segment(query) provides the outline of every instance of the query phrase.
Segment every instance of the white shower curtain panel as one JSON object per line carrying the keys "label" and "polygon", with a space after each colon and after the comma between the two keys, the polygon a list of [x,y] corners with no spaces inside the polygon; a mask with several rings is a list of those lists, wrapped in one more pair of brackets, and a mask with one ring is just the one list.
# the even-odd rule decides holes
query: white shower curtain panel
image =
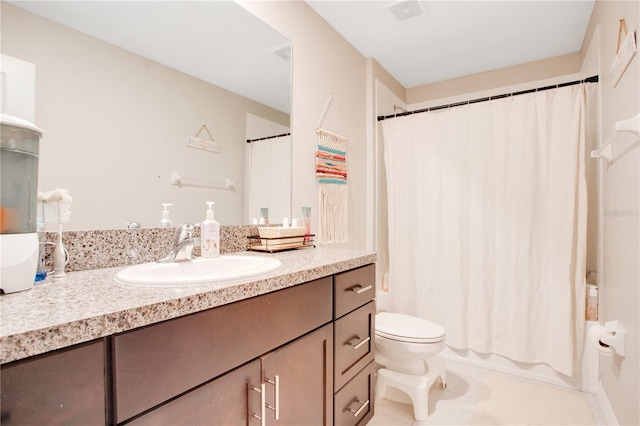
{"label": "white shower curtain panel", "polygon": [[290,193],[291,183],[291,136],[288,135],[251,142],[250,146],[250,164],[248,200],[247,206],[249,217],[259,217],[260,208],[269,208],[269,215],[271,223],[280,223],[284,217],[290,217],[291,209]]}
{"label": "white shower curtain panel", "polygon": [[578,369],[584,332],[584,315],[587,197],[584,170],[585,138],[584,130],[585,86],[581,84],[474,104],[391,119],[383,122],[388,191],[391,300],[395,311],[420,316],[442,324],[446,328],[448,345],[484,353],[495,353],[519,362],[546,363],[561,374],[572,375]]}

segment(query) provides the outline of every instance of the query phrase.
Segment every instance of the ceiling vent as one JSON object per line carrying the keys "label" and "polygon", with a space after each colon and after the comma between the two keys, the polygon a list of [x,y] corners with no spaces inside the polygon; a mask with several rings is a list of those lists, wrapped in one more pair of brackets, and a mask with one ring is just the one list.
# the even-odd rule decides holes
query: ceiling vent
{"label": "ceiling vent", "polygon": [[427,13],[426,7],[422,1],[416,0],[401,0],[385,5],[384,7],[391,12],[397,21],[404,21]]}
{"label": "ceiling vent", "polygon": [[292,45],[288,44],[286,45],[278,48],[273,51],[273,53],[281,58],[286,61],[290,61],[291,59],[291,46]]}

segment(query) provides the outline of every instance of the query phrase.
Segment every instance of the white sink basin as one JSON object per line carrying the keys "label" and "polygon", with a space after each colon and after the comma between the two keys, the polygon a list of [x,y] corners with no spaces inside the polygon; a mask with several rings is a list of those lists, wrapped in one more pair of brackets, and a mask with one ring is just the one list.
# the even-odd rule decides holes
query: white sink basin
{"label": "white sink basin", "polygon": [[166,263],[153,262],[132,266],[117,273],[116,281],[127,284],[154,287],[166,287],[202,284],[256,276],[276,270],[282,265],[278,259],[262,256],[227,255],[209,259],[199,258],[189,261]]}

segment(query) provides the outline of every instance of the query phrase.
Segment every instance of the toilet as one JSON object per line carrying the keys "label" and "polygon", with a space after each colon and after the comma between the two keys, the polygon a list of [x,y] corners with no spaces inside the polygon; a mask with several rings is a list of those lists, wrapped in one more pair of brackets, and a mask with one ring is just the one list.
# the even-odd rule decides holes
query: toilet
{"label": "toilet", "polygon": [[420,318],[397,313],[381,312],[375,316],[375,343],[376,349],[375,360],[382,368],[378,369],[376,391],[376,399],[384,397],[398,402],[413,403],[414,416],[417,421],[425,421],[428,416],[428,395],[429,391],[439,378],[444,389],[446,387],[445,361],[437,355],[445,348],[445,329],[436,323]]}

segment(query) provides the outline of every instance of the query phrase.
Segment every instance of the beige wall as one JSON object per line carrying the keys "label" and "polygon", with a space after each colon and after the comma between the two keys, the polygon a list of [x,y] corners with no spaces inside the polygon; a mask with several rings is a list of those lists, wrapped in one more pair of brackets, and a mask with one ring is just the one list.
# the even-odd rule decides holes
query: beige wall
{"label": "beige wall", "polygon": [[[602,389],[619,424],[640,425],[640,342],[640,288],[639,207],[640,175],[639,171],[640,151],[637,144],[631,146],[639,137],[630,133],[619,133],[615,139],[614,161],[610,165],[600,162],[601,186],[601,238],[599,278],[601,291],[601,322],[618,320],[626,330],[625,356],[600,357],[600,372]],[[601,81],[600,137],[603,142],[614,134],[615,122],[635,116],[640,110],[640,60],[637,53],[616,88],[612,87],[609,68],[614,58],[618,32],[618,20],[624,18],[630,30],[640,30],[639,1],[606,1],[598,0],[595,5],[586,37],[584,52],[589,45],[593,44],[598,53]]]}
{"label": "beige wall", "polygon": [[365,58],[312,9],[304,1],[251,1],[239,3],[244,7],[292,41],[293,78],[291,127],[293,152],[292,178],[293,184],[292,205],[294,216],[304,206],[312,206],[312,228],[317,230],[317,214],[318,208],[315,175],[315,149],[317,142],[315,130],[329,96],[333,94],[343,126],[338,119],[335,110],[331,110],[323,126],[328,130],[343,134],[350,139],[347,153],[349,196],[348,202],[349,226],[349,246],[365,249],[367,237],[366,215],[367,195],[367,158]]}
{"label": "beige wall", "polygon": [[[385,91],[388,90],[399,100],[396,104],[403,106],[407,104],[407,90],[373,58],[369,58],[371,65],[371,72],[375,80],[376,80],[386,88]],[[382,105],[376,110],[382,115],[392,114],[394,110],[385,110]],[[388,106],[392,108],[392,104]]]}
{"label": "beige wall", "polygon": [[[36,124],[45,131],[40,150],[39,186],[42,191],[60,187],[68,189],[74,199],[71,221],[64,230],[123,228],[126,222],[136,220],[146,227],[156,227],[161,217],[161,203],[173,203],[171,216],[175,224],[204,220],[207,201],[215,201],[216,218],[224,225],[241,224],[244,218],[244,164],[247,113],[288,125],[288,115],[116,47],[47,20],[2,1],[2,53],[36,64]],[[215,139],[223,145],[221,154],[216,154],[186,147],[187,137],[195,135],[204,123]],[[178,171],[183,178],[199,179],[203,183],[223,184],[226,177],[235,183],[235,191],[188,187],[180,188],[170,184],[171,171]]]}
{"label": "beige wall", "polygon": [[579,72],[581,60],[580,53],[575,53],[549,58],[514,66],[499,69],[416,87],[408,89],[406,95],[408,104],[413,104],[421,102],[491,89],[514,85]]}

